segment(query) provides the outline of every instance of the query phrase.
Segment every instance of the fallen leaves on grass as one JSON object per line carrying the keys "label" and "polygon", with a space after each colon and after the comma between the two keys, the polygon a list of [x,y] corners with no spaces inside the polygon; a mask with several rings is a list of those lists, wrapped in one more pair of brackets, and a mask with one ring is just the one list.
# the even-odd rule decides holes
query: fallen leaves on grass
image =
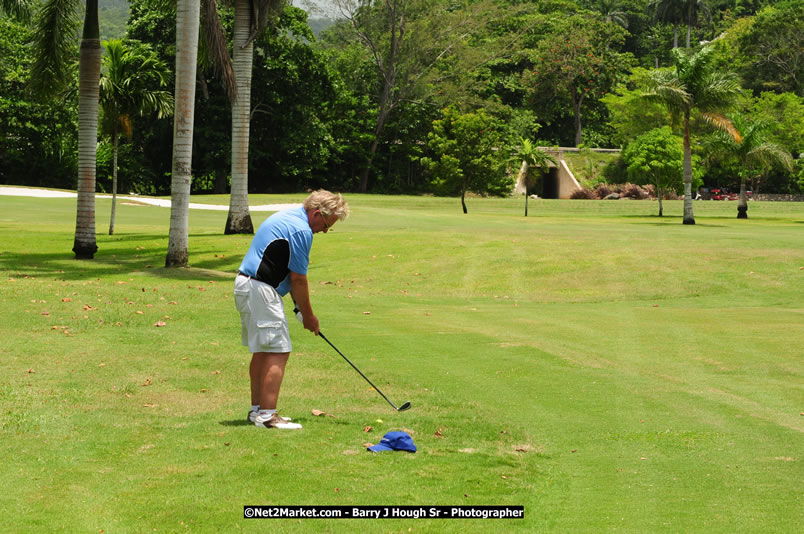
{"label": "fallen leaves on grass", "polygon": [[62,299],[62,302],[72,302],[72,299],[68,297],[66,297]]}
{"label": "fallen leaves on grass", "polygon": [[312,415],[317,416],[336,417],[333,415],[317,409],[314,409],[311,411]]}
{"label": "fallen leaves on grass", "polygon": [[167,325],[167,323],[163,321],[159,321],[153,324],[155,325],[152,326],[159,327],[163,327]]}
{"label": "fallen leaves on grass", "polygon": [[142,387],[150,386],[152,384],[152,380],[151,378],[147,378],[143,384],[141,384],[141,388]]}
{"label": "fallen leaves on grass", "polygon": [[371,426],[366,426],[363,428],[363,432],[366,433],[368,433],[372,431],[373,429],[373,427]]}
{"label": "fallen leaves on grass", "polygon": [[434,434],[435,437],[442,438],[444,437],[442,433],[442,428],[438,428]]}

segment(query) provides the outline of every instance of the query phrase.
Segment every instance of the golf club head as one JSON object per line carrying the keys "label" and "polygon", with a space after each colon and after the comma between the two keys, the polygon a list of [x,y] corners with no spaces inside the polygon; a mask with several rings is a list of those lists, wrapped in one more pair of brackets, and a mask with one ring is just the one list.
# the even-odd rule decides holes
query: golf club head
{"label": "golf club head", "polygon": [[411,403],[408,401],[404,403],[401,406],[397,408],[397,411],[405,411],[411,408]]}

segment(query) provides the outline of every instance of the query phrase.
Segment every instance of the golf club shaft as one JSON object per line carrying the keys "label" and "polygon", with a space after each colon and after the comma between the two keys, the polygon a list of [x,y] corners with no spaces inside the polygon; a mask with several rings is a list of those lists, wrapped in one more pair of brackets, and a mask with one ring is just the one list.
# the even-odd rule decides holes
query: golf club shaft
{"label": "golf club shaft", "polygon": [[387,401],[394,409],[398,411],[398,409],[396,405],[372,383],[370,379],[353,364],[346,356],[325,337],[323,333],[319,331],[318,335],[323,339],[345,360]]}

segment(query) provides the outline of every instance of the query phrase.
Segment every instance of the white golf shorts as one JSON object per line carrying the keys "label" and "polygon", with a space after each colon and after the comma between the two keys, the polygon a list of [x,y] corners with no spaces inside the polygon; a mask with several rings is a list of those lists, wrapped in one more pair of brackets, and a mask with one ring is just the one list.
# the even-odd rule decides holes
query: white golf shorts
{"label": "white golf shorts", "polygon": [[292,349],[287,319],[284,312],[283,299],[272,286],[245,276],[237,275],[235,281],[234,291],[235,305],[241,317],[241,340],[243,345],[248,347],[251,352],[289,353]]}

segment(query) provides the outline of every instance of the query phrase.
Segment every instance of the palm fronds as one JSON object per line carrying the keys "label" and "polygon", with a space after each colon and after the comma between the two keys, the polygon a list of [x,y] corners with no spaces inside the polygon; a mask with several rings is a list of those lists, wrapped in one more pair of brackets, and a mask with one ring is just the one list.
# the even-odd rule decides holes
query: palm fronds
{"label": "palm fronds", "polygon": [[41,7],[37,13],[35,21],[34,37],[32,45],[34,59],[28,88],[32,93],[43,97],[52,96],[65,89],[72,80],[72,73],[77,56],[77,45],[75,39],[81,19],[82,0],[48,0]]}

